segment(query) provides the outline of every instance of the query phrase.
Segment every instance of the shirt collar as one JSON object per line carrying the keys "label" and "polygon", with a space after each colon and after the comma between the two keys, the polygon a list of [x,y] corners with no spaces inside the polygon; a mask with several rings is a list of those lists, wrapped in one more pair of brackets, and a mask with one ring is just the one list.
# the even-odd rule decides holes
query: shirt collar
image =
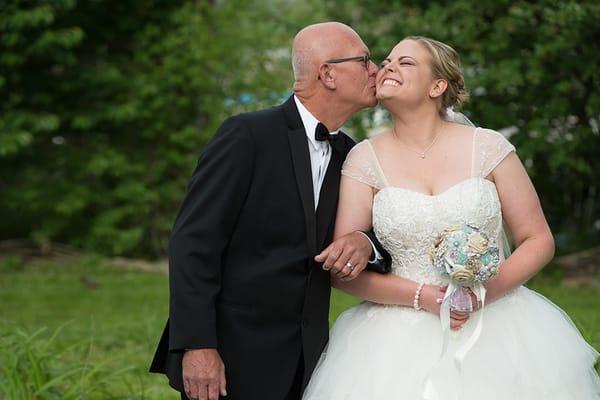
{"label": "shirt collar", "polygon": [[[295,94],[294,99],[307,135],[309,141],[315,149],[320,148],[320,142],[315,139],[315,133],[316,127],[319,122],[314,116],[301,102]],[[329,133],[333,135],[338,134],[339,129]]]}

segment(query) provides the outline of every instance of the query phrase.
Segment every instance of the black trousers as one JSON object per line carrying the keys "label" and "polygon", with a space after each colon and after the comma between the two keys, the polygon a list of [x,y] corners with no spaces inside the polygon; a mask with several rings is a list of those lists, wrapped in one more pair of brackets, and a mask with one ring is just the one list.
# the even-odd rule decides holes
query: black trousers
{"label": "black trousers", "polygon": [[[304,367],[303,358],[301,355],[299,362],[293,383],[289,393],[283,400],[300,400],[302,395],[302,379],[304,372]],[[226,398],[220,397],[220,399],[227,400],[256,400],[254,399],[233,399],[228,396]],[[181,400],[191,400],[186,397],[185,393],[181,393]]]}

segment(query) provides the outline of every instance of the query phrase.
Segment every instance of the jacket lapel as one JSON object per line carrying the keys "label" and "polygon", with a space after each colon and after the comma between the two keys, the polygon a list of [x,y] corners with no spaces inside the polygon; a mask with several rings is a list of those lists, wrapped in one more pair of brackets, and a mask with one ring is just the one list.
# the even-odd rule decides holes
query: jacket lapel
{"label": "jacket lapel", "polygon": [[283,105],[283,109],[285,113],[288,124],[288,136],[293,167],[305,219],[306,237],[309,255],[317,255],[316,232],[316,219],[314,207],[314,198],[311,166],[307,136],[299,114],[292,96]]}
{"label": "jacket lapel", "polygon": [[326,173],[319,197],[319,202],[317,210],[317,247],[319,251],[322,249],[329,229],[335,219],[339,194],[340,173],[344,157],[341,148],[334,148],[331,157]]}

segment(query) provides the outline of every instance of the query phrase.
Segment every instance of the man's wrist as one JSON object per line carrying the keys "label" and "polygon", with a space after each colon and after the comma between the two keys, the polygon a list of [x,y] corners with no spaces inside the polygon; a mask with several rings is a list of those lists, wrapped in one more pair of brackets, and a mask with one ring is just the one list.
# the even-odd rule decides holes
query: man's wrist
{"label": "man's wrist", "polygon": [[368,262],[371,263],[375,263],[383,259],[383,258],[378,251],[371,239],[365,232],[357,230],[356,232],[360,233],[360,234],[364,235],[369,242],[371,246],[372,250],[371,254],[370,254]]}

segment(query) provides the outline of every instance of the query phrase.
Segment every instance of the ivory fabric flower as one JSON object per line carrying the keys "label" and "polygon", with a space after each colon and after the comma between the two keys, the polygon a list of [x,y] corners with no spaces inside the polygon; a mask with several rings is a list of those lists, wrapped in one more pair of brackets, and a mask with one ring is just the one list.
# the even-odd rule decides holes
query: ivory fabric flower
{"label": "ivory fabric flower", "polygon": [[454,271],[450,274],[450,278],[456,283],[460,286],[468,286],[473,284],[475,276],[473,272],[466,268],[462,268]]}
{"label": "ivory fabric flower", "polygon": [[442,275],[447,276],[459,286],[469,286],[477,282],[484,282],[494,277],[498,272],[500,260],[498,248],[495,241],[491,241],[478,227],[468,224],[461,226],[453,226],[444,230],[434,242],[430,252],[430,256],[434,266]]}
{"label": "ivory fabric flower", "polygon": [[482,254],[487,250],[488,245],[488,241],[481,233],[477,232],[473,232],[468,238],[468,244],[469,248],[473,253]]}

